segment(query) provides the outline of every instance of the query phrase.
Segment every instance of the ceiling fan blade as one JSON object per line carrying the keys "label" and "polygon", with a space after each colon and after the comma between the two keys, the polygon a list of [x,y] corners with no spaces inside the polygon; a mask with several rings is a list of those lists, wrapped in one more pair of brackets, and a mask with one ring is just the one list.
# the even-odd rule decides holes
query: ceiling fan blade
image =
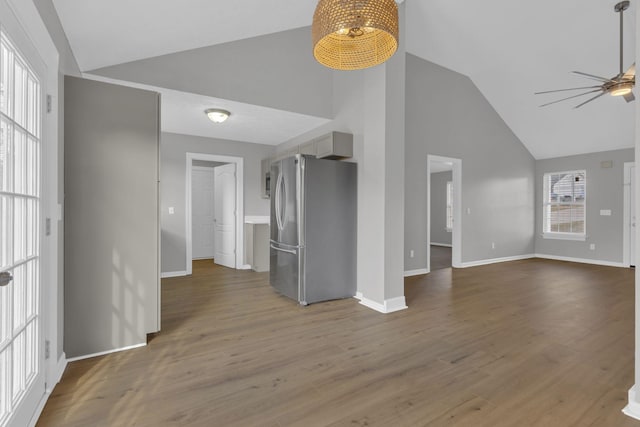
{"label": "ceiling fan blade", "polygon": [[576,71],[572,71],[572,73],[580,75],[585,77],[589,77],[593,79],[599,80],[605,82],[607,82],[611,80],[611,79],[582,72]]}
{"label": "ceiling fan blade", "polygon": [[635,63],[633,63],[630,67],[624,74],[622,77],[622,79],[626,80],[630,80],[634,78],[636,73],[635,67]]}
{"label": "ceiling fan blade", "polygon": [[635,97],[633,93],[631,92],[627,93],[629,94],[623,95],[623,97],[627,103],[635,100]]}
{"label": "ceiling fan blade", "polygon": [[599,89],[595,90],[576,95],[565,98],[551,102],[541,105],[538,107],[543,107],[557,103],[567,100],[575,98],[589,94],[602,91],[600,90],[602,89]]}
{"label": "ceiling fan blade", "polygon": [[571,88],[556,90],[538,92],[533,93],[537,95],[539,94],[543,94],[559,92],[568,91],[586,89],[590,89],[599,88],[602,86],[590,86],[588,87],[583,87]]}
{"label": "ceiling fan blade", "polygon": [[579,108],[588,103],[606,94],[608,92],[603,91],[601,94],[597,95],[582,103],[574,107],[574,109],[575,109]]}

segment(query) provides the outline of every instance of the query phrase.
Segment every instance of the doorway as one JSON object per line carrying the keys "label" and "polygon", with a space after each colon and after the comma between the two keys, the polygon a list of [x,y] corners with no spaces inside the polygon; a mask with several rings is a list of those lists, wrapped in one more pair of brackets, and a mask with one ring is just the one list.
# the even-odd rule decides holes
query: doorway
{"label": "doorway", "polygon": [[635,162],[624,162],[624,196],[623,219],[623,265],[629,267],[635,267],[636,251],[636,245],[637,241],[636,236],[636,210],[635,175]]}
{"label": "doorway", "polygon": [[222,156],[202,153],[186,153],[186,200],[185,204],[186,234],[186,271],[188,275],[192,274],[192,262],[194,258],[214,258],[216,263],[232,268],[242,269],[246,268],[243,261],[244,245],[244,210],[243,159],[239,157]]}
{"label": "doorway", "polygon": [[209,259],[213,259],[215,254],[215,235],[214,231],[215,221],[214,209],[215,199],[215,167],[224,165],[224,163],[194,160],[192,172],[192,228],[193,232],[192,247],[192,260]]}
{"label": "doorway", "polygon": [[[47,173],[48,153],[42,143],[44,125],[42,106],[44,66],[35,55],[26,56],[23,52],[32,53],[30,44],[8,10],[0,4],[2,20],[0,28],[0,157],[0,254],[0,425],[28,425],[38,410],[45,395],[46,359],[51,356],[41,349],[45,346],[46,307],[42,295],[49,291],[43,285],[50,286],[48,264],[54,258],[47,248],[48,242],[42,237],[51,235],[51,219],[41,220],[48,212],[47,206],[50,188],[43,178]],[[11,38],[5,30],[5,24],[12,30]]]}
{"label": "doorway", "polygon": [[462,198],[461,183],[461,176],[462,161],[458,159],[432,155],[428,155],[427,164],[427,272],[453,267],[461,267],[461,202]]}

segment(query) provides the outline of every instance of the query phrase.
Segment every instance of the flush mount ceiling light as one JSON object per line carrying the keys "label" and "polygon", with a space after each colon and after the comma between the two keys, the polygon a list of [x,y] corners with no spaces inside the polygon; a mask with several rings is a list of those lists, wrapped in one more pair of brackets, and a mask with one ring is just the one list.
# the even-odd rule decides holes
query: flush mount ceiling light
{"label": "flush mount ceiling light", "polygon": [[368,68],[385,62],[396,52],[398,45],[398,8],[395,0],[319,0],[314,14],[312,26],[312,35],[314,48],[313,52],[316,60],[327,67],[339,70],[354,70]]}
{"label": "flush mount ceiling light", "polygon": [[227,120],[228,118],[231,114],[229,111],[221,109],[208,109],[204,111],[206,112],[205,113],[212,122],[217,123],[221,123]]}

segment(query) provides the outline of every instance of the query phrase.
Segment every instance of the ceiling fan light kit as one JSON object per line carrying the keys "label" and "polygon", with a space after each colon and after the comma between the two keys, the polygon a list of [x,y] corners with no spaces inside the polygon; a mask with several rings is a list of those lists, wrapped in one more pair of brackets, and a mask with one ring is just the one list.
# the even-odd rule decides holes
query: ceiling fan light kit
{"label": "ceiling fan light kit", "polygon": [[330,68],[340,70],[355,70],[368,68],[385,62],[396,52],[398,45],[398,8],[395,0],[319,0],[313,18],[312,28],[313,50],[314,56],[319,63]]}
{"label": "ceiling fan light kit", "polygon": [[608,78],[577,71],[571,72],[591,80],[597,81],[599,85],[538,92],[534,93],[537,95],[577,90],[591,89],[589,91],[540,105],[542,107],[558,103],[563,101],[580,97],[589,94],[600,92],[600,93],[573,108],[578,108],[606,94],[616,97],[623,97],[627,103],[633,101],[635,97],[632,91],[635,85],[635,62],[625,71],[623,71],[624,67],[623,52],[623,13],[630,7],[630,2],[626,0],[618,3],[614,6],[614,11],[620,15],[620,35],[619,44],[620,48],[619,57],[619,73],[612,78]]}
{"label": "ceiling fan light kit", "polygon": [[609,90],[610,95],[615,96],[623,96],[627,95],[631,93],[634,86],[633,82],[622,82],[617,84]]}

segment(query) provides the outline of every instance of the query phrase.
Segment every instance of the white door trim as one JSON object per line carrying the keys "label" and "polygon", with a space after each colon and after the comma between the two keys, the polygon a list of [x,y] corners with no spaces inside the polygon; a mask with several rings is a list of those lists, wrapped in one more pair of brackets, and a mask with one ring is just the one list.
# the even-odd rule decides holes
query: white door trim
{"label": "white door trim", "polygon": [[630,171],[632,166],[635,166],[635,162],[624,162],[624,191],[623,214],[623,264],[626,268],[631,266],[630,253],[630,242],[629,238],[630,232],[630,208],[631,192]]}
{"label": "white door trim", "polygon": [[453,218],[452,241],[452,267],[460,268],[463,267],[461,259],[462,235],[462,193],[461,189],[462,181],[462,160],[453,158],[427,154],[427,187],[428,191],[427,204],[427,252],[426,269],[428,274],[430,271],[430,265],[431,223],[431,161],[442,162],[447,162],[452,164],[453,200]]}
{"label": "white door trim", "polygon": [[243,158],[238,157],[186,152],[186,174],[185,211],[186,233],[186,269],[187,275],[192,274],[192,209],[191,202],[192,178],[193,160],[197,160],[236,164],[236,207],[237,211],[236,220],[236,269],[247,269],[251,266],[246,266],[243,259],[244,249],[244,185]]}

